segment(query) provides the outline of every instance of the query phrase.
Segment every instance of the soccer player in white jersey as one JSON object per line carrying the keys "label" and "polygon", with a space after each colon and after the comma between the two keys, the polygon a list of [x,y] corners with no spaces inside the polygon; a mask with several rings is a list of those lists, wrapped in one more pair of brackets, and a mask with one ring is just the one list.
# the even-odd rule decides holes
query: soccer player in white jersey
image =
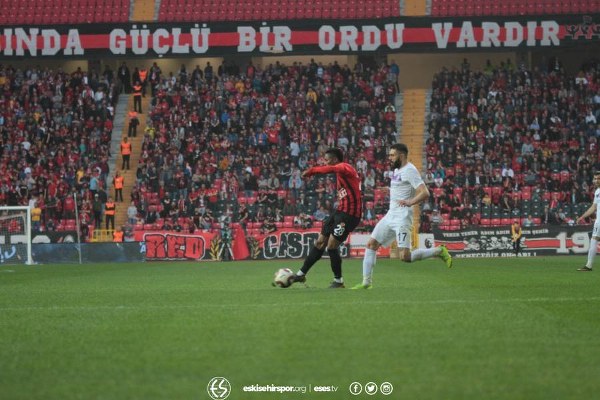
{"label": "soccer player in white jersey", "polygon": [[440,246],[430,249],[418,249],[411,252],[411,236],[413,221],[413,206],[427,200],[430,194],[418,171],[414,165],[408,161],[408,148],[405,144],[397,143],[392,145],[388,156],[392,166],[390,189],[390,204],[389,211],[376,225],[367,244],[363,261],[363,282],[353,287],[353,289],[372,289],[372,277],[373,269],[376,263],[376,253],[380,246],[389,246],[396,238],[401,258],[405,262],[412,262],[436,256],[442,259],[446,264],[448,268],[452,268],[452,259],[446,247]]}
{"label": "soccer player in white jersey", "polygon": [[596,255],[598,242],[600,241],[600,208],[597,207],[600,202],[600,171],[595,171],[593,179],[593,183],[596,188],[594,195],[594,199],[592,204],[584,214],[577,218],[577,223],[579,223],[590,216],[596,211],[596,218],[592,232],[592,236],[588,253],[588,259],[586,265],[578,269],[578,271],[592,271],[593,267],[593,262]]}

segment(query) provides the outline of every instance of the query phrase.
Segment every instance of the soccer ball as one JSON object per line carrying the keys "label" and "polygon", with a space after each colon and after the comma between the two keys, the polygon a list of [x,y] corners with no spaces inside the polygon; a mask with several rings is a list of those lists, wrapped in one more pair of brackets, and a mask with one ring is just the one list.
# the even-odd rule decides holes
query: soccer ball
{"label": "soccer ball", "polygon": [[275,272],[274,277],[273,285],[278,287],[285,288],[289,287],[293,283],[290,278],[294,275],[293,271],[291,269],[287,268],[281,268]]}

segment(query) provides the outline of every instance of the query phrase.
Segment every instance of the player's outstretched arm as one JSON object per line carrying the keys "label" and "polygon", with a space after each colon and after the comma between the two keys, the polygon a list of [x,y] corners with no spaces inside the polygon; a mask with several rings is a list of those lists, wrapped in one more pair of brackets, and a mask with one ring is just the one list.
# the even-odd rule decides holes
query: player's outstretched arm
{"label": "player's outstretched arm", "polygon": [[595,203],[593,203],[584,214],[577,218],[576,222],[579,223],[595,213],[597,208],[597,204]]}

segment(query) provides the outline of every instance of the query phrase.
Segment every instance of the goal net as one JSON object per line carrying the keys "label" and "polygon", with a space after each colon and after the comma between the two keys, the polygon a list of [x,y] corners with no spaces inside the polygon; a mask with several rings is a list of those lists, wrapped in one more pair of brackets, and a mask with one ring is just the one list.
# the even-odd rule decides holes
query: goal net
{"label": "goal net", "polygon": [[33,264],[32,253],[31,228],[31,211],[29,207],[9,206],[0,207],[0,264]]}

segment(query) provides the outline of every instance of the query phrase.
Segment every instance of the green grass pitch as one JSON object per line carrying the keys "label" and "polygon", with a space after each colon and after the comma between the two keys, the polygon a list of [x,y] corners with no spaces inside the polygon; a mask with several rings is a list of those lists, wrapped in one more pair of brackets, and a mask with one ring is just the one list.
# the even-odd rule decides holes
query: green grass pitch
{"label": "green grass pitch", "polygon": [[[0,399],[209,399],[206,387],[212,377],[226,377],[232,385],[229,399],[528,399],[592,399],[600,394],[600,271],[584,273],[574,271],[585,262],[583,257],[550,257],[530,259],[456,259],[454,269],[448,270],[438,259],[403,265],[398,260],[380,259],[375,270],[374,290],[326,290],[331,277],[328,259],[319,262],[308,276],[308,287],[274,288],[270,285],[274,271],[281,267],[299,268],[300,261],[107,264],[83,265],[0,266]],[[351,395],[348,388],[352,382],[381,384],[385,380],[394,386],[392,395]],[[243,386],[266,385],[307,387],[307,393],[243,393]],[[344,260],[346,285],[360,282],[362,260]],[[316,393],[314,386],[337,386],[337,392]]]}

